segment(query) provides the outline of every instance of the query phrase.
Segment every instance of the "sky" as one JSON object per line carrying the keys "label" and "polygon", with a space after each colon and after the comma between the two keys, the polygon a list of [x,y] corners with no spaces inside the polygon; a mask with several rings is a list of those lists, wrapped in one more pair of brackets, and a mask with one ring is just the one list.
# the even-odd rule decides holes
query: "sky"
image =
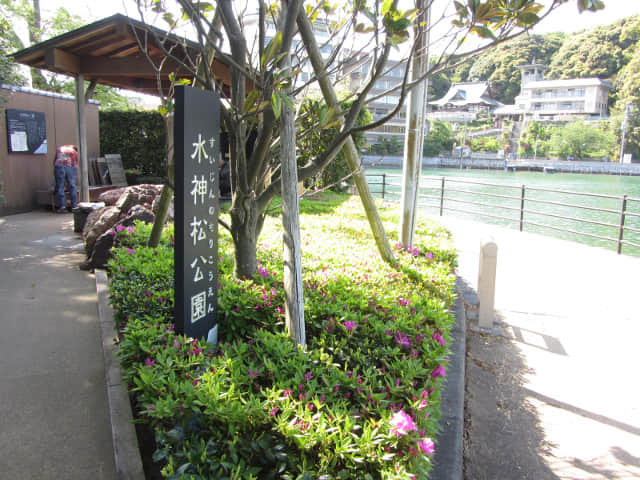
{"label": "sky", "polygon": [[[605,9],[597,12],[584,12],[578,15],[577,0],[569,0],[569,2],[561,6],[533,30],[537,33],[543,33],[559,31],[569,33],[578,31],[599,25],[611,23],[621,18],[640,13],[640,0],[605,0]],[[84,0],[40,0],[41,10],[51,12],[62,6],[88,20],[96,20],[117,13],[127,13],[134,18],[138,18],[137,12],[132,1],[112,0],[106,1]],[[540,0],[543,4],[548,5],[551,0]],[[449,0],[436,0],[436,2],[449,2]]]}
{"label": "sky", "polygon": [[[592,28],[596,26],[609,24],[619,19],[640,13],[640,0],[604,0],[605,8],[597,12],[588,12],[578,13],[577,0],[570,0],[565,4],[561,5],[538,25],[533,29],[533,33],[542,34],[552,32],[561,32],[570,33]],[[133,0],[40,0],[41,9],[44,17],[52,15],[58,7],[63,6],[73,14],[77,14],[88,22],[94,21],[118,13],[125,14],[136,19],[140,19]],[[452,5],[452,0],[435,0],[434,14],[437,10],[442,13],[443,5]],[[544,5],[549,5],[553,0],[537,0]],[[157,26],[164,29],[166,24],[158,22]],[[412,0],[400,0],[405,3],[412,3]],[[244,0],[251,3],[256,0]],[[152,23],[151,18],[145,20]]]}

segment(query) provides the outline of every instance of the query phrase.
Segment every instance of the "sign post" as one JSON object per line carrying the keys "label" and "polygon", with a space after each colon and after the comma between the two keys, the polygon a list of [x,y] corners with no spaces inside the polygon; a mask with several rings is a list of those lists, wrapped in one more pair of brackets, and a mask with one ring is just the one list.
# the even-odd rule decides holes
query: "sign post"
{"label": "sign post", "polygon": [[217,93],[179,85],[175,90],[175,115],[174,120],[175,160],[175,305],[176,327],[178,331],[194,338],[203,338],[213,344],[217,343],[218,246],[219,183],[218,172],[220,128],[220,101]]}

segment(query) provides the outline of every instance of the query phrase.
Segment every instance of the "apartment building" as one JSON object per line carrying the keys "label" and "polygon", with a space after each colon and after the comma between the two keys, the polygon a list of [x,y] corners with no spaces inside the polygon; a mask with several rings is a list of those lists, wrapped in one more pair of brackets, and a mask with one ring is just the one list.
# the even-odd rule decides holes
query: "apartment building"
{"label": "apartment building", "polygon": [[514,105],[507,105],[494,111],[495,115],[517,115],[540,120],[565,120],[569,117],[577,116],[591,118],[603,118],[608,116],[608,102],[609,92],[612,87],[610,83],[597,78],[550,80],[543,79],[546,66],[535,61],[530,64],[519,66],[522,76],[520,93],[515,99]]}

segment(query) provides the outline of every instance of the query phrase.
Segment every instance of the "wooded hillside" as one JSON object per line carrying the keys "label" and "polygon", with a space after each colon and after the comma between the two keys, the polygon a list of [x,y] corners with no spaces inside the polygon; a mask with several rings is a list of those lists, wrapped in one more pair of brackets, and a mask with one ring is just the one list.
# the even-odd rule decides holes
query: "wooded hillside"
{"label": "wooded hillside", "polygon": [[615,86],[610,106],[616,108],[617,100],[622,99],[635,91],[632,84],[640,62],[640,58],[634,59],[640,50],[637,46],[640,35],[640,15],[635,15],[605,26],[601,26],[570,35],[558,33],[522,36],[512,41],[495,47],[452,72],[449,78],[451,82],[481,80],[490,82],[494,98],[506,104],[512,104],[515,97],[520,92],[520,73],[516,66],[536,60],[549,66],[546,78],[553,79],[597,77],[610,82]]}

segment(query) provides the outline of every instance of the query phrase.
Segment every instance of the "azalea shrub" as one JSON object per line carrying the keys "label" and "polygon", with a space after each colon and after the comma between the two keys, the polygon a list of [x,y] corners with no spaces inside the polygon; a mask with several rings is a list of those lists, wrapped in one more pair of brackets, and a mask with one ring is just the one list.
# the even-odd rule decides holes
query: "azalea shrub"
{"label": "azalea shrub", "polygon": [[[120,245],[110,263],[111,295],[121,335],[120,348],[125,379],[134,400],[137,418],[153,429],[155,440],[154,460],[160,464],[163,477],[193,479],[427,479],[438,429],[441,387],[445,375],[453,314],[455,253],[448,232],[422,218],[416,229],[416,243],[410,250],[395,246],[396,265],[381,262],[358,199],[332,194],[333,201],[305,200],[301,202],[302,245],[307,346],[302,350],[287,335],[284,319],[281,217],[267,218],[258,253],[260,264],[254,279],[240,280],[233,276],[231,237],[220,229],[218,322],[220,343],[216,346],[176,333],[173,323],[173,231],[167,227],[161,245],[152,250],[143,244],[149,227],[137,225],[134,232],[118,232]],[[395,208],[379,205],[390,236],[397,236]]]}

